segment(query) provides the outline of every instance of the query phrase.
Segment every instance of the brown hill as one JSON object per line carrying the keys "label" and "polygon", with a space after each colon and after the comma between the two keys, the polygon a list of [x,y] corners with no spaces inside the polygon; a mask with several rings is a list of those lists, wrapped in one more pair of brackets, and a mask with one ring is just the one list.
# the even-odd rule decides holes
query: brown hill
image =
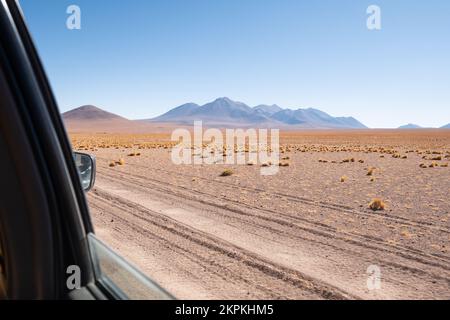
{"label": "brown hill", "polygon": [[90,105],[86,105],[66,112],[62,114],[64,121],[72,121],[76,120],[87,121],[110,120],[115,120],[130,121],[125,118],[120,116],[103,110],[97,107]]}
{"label": "brown hill", "polygon": [[105,132],[110,133],[141,133],[164,132],[169,131],[172,126],[170,123],[148,123],[138,120],[130,120],[113,113],[108,112],[91,105],[85,105],[61,114],[68,132],[97,133]]}

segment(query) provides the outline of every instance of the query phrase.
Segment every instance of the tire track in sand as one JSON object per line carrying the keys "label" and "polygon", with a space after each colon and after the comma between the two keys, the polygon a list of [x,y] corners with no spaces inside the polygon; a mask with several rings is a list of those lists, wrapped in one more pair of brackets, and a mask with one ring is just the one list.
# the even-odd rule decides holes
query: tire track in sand
{"label": "tire track in sand", "polygon": [[[162,188],[163,184],[159,186],[154,183],[147,178],[141,181],[134,176],[128,177],[117,172],[113,173],[109,172],[106,174],[102,172],[102,178],[112,179],[114,184],[123,188],[133,190],[138,193],[141,187],[144,194],[151,195],[152,191],[159,188],[160,197],[167,197],[173,190]],[[386,261],[386,265],[396,269],[397,275],[399,271],[410,275],[409,279],[413,279],[417,274],[422,275],[426,278],[430,278],[430,274],[429,270],[425,270],[421,267],[416,268],[412,265],[404,264],[393,261]],[[279,233],[280,237],[284,233],[292,233],[292,225],[297,229],[297,225],[293,225],[289,222],[283,220],[280,225],[284,228],[280,229],[275,229],[267,226],[268,222],[273,223],[279,220],[263,220],[257,227],[261,229],[266,228],[271,233]],[[317,241],[317,245],[325,245],[330,246],[335,242],[332,235],[326,234],[325,237],[332,237],[328,243],[322,243],[316,239],[306,238],[300,236],[296,238],[300,241],[312,242]],[[400,285],[404,287],[410,285],[410,280],[405,280],[405,275],[400,274],[401,277],[390,279],[390,282]],[[242,222],[249,227],[245,232],[250,232],[250,227],[261,217],[250,214],[250,220]],[[431,275],[431,277],[440,281],[448,281],[448,276]],[[333,248],[339,252],[345,252],[349,248],[342,247],[338,243]],[[186,194],[181,194],[176,192],[171,195],[178,199],[182,199],[186,198]],[[222,205],[221,209],[226,210],[229,214],[235,211],[228,206],[224,209]],[[239,213],[239,218],[248,216],[248,212],[243,211]],[[362,252],[350,251],[348,253],[357,256]],[[386,251],[382,248],[377,248],[381,252]],[[348,286],[337,286],[343,288],[350,287],[350,283]],[[194,198],[189,200],[197,201],[198,199]],[[227,218],[236,218],[230,216]],[[134,201],[140,203],[142,201]],[[254,207],[252,210],[258,209]],[[336,287],[336,285],[331,286]],[[352,291],[355,295],[356,293]]]}
{"label": "tire track in sand", "polygon": [[[110,213],[116,219],[120,221],[121,228],[128,228],[146,237],[150,237],[167,246],[176,253],[184,256],[189,263],[184,267],[194,269],[203,268],[208,271],[202,273],[204,283],[217,288],[214,284],[218,282],[224,286],[231,286],[243,287],[257,299],[296,299],[300,298],[317,299],[344,299],[357,297],[305,275],[300,272],[275,263],[223,240],[195,229],[159,213],[131,201],[97,188],[90,196],[90,203],[95,211],[103,210]],[[236,297],[224,295],[224,299]]]}

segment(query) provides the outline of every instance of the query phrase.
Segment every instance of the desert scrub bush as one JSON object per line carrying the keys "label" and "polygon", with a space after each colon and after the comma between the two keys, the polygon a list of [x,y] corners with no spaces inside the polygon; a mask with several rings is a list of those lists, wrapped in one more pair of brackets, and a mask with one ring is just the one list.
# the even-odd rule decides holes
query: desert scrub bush
{"label": "desert scrub bush", "polygon": [[410,234],[409,230],[405,229],[402,229],[400,233],[402,237],[406,238],[410,238],[411,236],[411,232]]}
{"label": "desert scrub bush", "polygon": [[374,211],[386,210],[385,209],[386,206],[382,199],[376,198],[369,203],[369,208]]}
{"label": "desert scrub bush", "polygon": [[367,176],[372,176],[374,172],[375,168],[371,167],[368,169]]}
{"label": "desert scrub bush", "polygon": [[342,183],[346,181],[347,179],[348,181],[348,177],[347,176],[343,176],[340,178],[340,182]]}
{"label": "desert scrub bush", "polygon": [[112,161],[109,163],[109,167],[113,167],[117,164],[113,161]]}
{"label": "desert scrub bush", "polygon": [[249,166],[253,166],[254,164],[254,162],[252,161],[248,161],[247,164]]}
{"label": "desert scrub bush", "polygon": [[447,167],[450,165],[447,163],[443,164],[441,164],[441,167]]}
{"label": "desert scrub bush", "polygon": [[226,169],[219,175],[223,177],[227,176],[231,176],[233,173],[234,172],[230,169]]}
{"label": "desert scrub bush", "polygon": [[281,161],[279,164],[279,166],[284,167],[288,167],[290,164],[286,162],[282,163]]}
{"label": "desert scrub bush", "polygon": [[435,162],[433,162],[427,167],[432,168],[440,166]]}
{"label": "desert scrub bush", "polygon": [[428,166],[424,163],[422,163],[418,166],[421,168],[427,168]]}
{"label": "desert scrub bush", "polygon": [[119,165],[124,165],[125,164],[125,160],[122,158],[121,158],[115,163]]}

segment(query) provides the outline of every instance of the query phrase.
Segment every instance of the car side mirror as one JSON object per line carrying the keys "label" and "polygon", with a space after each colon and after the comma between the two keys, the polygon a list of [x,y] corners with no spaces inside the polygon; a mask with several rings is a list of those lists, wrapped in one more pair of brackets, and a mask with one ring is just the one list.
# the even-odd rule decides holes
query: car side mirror
{"label": "car side mirror", "polygon": [[78,173],[79,173],[81,184],[84,191],[89,191],[93,186],[95,181],[96,169],[96,164],[95,157],[91,155],[83,153],[75,152],[74,154],[74,158]]}

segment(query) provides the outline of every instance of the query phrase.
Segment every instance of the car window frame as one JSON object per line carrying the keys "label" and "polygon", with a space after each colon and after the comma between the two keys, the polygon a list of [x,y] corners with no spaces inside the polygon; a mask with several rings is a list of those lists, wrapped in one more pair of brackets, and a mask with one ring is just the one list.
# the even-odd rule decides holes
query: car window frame
{"label": "car window frame", "polygon": [[[23,113],[31,120],[36,133],[37,145],[49,160],[50,173],[53,190],[58,190],[58,196],[51,194],[57,203],[58,210],[54,210],[53,214],[59,218],[53,227],[58,229],[65,237],[63,247],[64,256],[63,269],[72,264],[79,266],[81,270],[81,287],[74,290],[68,290],[63,294],[70,299],[128,299],[128,296],[120,293],[120,288],[114,286],[112,280],[109,284],[98,270],[99,262],[91,243],[95,233],[93,226],[85,193],[81,184],[73,156],[73,150],[53,93],[37,51],[26,24],[25,19],[18,0],[0,0],[0,9],[6,13],[9,21],[0,24],[0,31],[7,28],[7,38],[8,54],[11,59],[11,70],[17,77],[21,85],[15,95],[23,97],[24,108]],[[134,277],[148,286],[149,290],[157,290],[165,299],[174,299],[172,296],[108,247],[107,254],[121,263],[126,264]]]}

